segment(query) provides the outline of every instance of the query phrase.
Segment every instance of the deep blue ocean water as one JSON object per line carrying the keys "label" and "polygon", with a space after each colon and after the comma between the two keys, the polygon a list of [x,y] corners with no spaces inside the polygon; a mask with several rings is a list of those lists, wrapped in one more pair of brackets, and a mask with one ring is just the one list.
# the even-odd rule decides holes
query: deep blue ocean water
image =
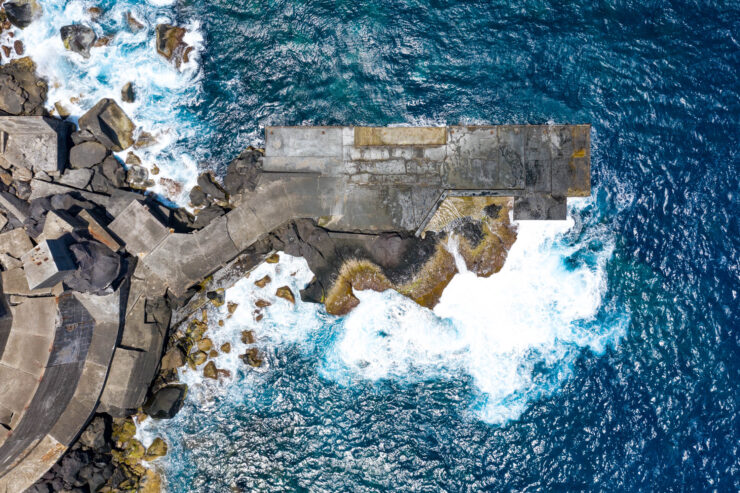
{"label": "deep blue ocean water", "polygon": [[[515,123],[592,123],[592,171],[595,201],[578,215],[583,223],[608,229],[614,241],[599,317],[630,314],[625,334],[602,353],[584,349],[570,363],[571,374],[553,391],[531,401],[519,418],[492,425],[468,412],[475,387],[465,376],[408,382],[396,379],[336,383],[322,373],[323,348],[339,329],[331,319],[309,343],[280,345],[271,356],[270,370],[251,382],[242,402],[218,396],[202,411],[192,402],[169,436],[186,441],[165,466],[172,491],[240,489],[334,491],[412,490],[417,491],[740,491],[740,325],[738,299],[740,258],[739,203],[740,69],[740,5],[736,2],[544,2],[405,1],[350,1],[195,1],[174,5],[179,19],[200,18],[204,37],[202,91],[187,109],[215,129],[199,147],[209,149],[212,162],[221,167],[268,124]],[[199,438],[210,437],[207,447],[197,445]]]}
{"label": "deep blue ocean water", "polygon": [[[348,330],[344,322],[299,303],[298,314],[269,313],[265,324],[294,328],[295,335],[276,341],[264,335],[267,369],[257,372],[239,371],[230,391],[197,400],[198,388],[176,419],[154,425],[150,432],[165,435],[172,452],[160,462],[171,491],[585,491],[740,491],[740,316],[739,145],[740,129],[740,3],[671,1],[487,2],[457,1],[301,1],[189,0],[159,7],[155,12],[183,24],[199,21],[203,43],[192,93],[175,104],[154,90],[153,101],[168,101],[164,115],[197,130],[182,137],[178,145],[202,166],[221,170],[243,148],[258,140],[264,124],[592,123],[592,201],[571,211],[576,227],[548,247],[558,249],[565,270],[594,269],[595,258],[604,258],[598,307],[588,319],[588,344],[553,335],[554,358],[518,358],[533,382],[506,394],[498,403],[516,410],[508,419],[487,419],[478,412],[491,396],[480,389],[480,372],[461,371],[451,363],[435,363],[431,372],[415,358],[401,373],[375,379],[333,367],[333,352]],[[151,5],[130,1],[143,16]],[[603,345],[591,342],[602,333],[607,339]]]}

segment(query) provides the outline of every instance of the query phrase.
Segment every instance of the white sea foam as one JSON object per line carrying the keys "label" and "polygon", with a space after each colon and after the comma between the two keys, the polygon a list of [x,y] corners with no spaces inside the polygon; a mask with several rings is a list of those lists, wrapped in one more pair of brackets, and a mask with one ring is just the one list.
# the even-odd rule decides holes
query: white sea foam
{"label": "white sea foam", "polygon": [[[481,397],[474,407],[481,418],[491,423],[501,423],[518,417],[532,399],[553,391],[567,374],[572,360],[580,347],[599,353],[624,332],[625,320],[620,320],[605,327],[593,324],[606,289],[606,263],[613,250],[607,242],[591,261],[569,268],[564,260],[584,246],[563,241],[563,237],[574,225],[573,218],[563,222],[520,222],[517,240],[510,251],[503,270],[488,278],[480,278],[465,269],[464,263],[458,258],[459,273],[445,290],[439,303],[433,311],[422,308],[395,292],[359,292],[360,305],[346,317],[343,333],[327,359],[325,375],[351,383],[356,378],[375,380],[392,378],[409,383],[464,374],[470,376]],[[538,365],[547,369],[546,376],[539,375]]]}
{"label": "white sea foam", "polygon": [[[195,159],[183,147],[183,143],[198,133],[208,133],[207,125],[186,112],[185,106],[198,97],[201,72],[199,65],[199,52],[204,48],[199,22],[194,20],[184,25],[188,31],[185,41],[195,48],[188,63],[179,70],[156,53],[154,29],[157,23],[173,21],[170,8],[171,1],[119,1],[94,20],[88,10],[93,4],[79,0],[49,0],[42,3],[44,15],[18,34],[25,46],[25,53],[36,62],[39,74],[49,81],[48,104],[50,111],[58,101],[73,115],[70,120],[74,121],[103,97],[115,99],[140,128],[155,135],[158,140],[156,146],[135,151],[150,170],[156,165],[161,171],[159,175],[152,177],[157,184],[150,191],[163,195],[180,204],[187,204],[187,193],[195,183],[198,171]],[[89,59],[65,49],[60,34],[60,27],[70,24],[84,24],[93,28],[98,36],[113,36],[110,45],[92,48]],[[121,101],[121,87],[131,81],[136,89],[136,100],[132,104]],[[171,194],[158,180],[163,177],[183,183],[181,194]],[[125,16],[128,11],[146,27],[134,33],[130,30]],[[119,156],[125,159],[126,150]]]}

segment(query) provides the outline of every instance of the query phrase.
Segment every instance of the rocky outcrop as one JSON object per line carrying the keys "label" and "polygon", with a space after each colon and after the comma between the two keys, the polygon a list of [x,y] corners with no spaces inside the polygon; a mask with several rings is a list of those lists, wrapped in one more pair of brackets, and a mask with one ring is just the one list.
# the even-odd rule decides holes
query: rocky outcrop
{"label": "rocky outcrop", "polygon": [[156,391],[145,403],[143,409],[145,413],[153,418],[160,419],[169,419],[175,416],[182,406],[187,393],[187,385],[181,384],[171,384],[163,387]]}
{"label": "rocky outcrop", "polygon": [[185,28],[168,24],[160,24],[156,26],[156,48],[158,53],[172,63],[179,69],[183,63],[189,62],[189,56],[193,49],[183,41],[184,37],[187,32]]}
{"label": "rocky outcrop", "polygon": [[44,105],[48,88],[46,81],[36,76],[36,65],[29,57],[14,60],[0,67],[0,114],[17,115],[45,115]]}
{"label": "rocky outcrop", "polygon": [[246,191],[252,191],[256,188],[261,170],[260,158],[262,157],[263,153],[251,147],[249,147],[240,153],[240,155],[229,164],[226,175],[224,178],[224,188],[229,195],[234,196]]}
{"label": "rocky outcrop", "polygon": [[131,147],[134,143],[133,133],[135,128],[134,124],[126,114],[114,100],[106,98],[100,101],[80,118],[78,122],[81,131],[87,131],[100,143],[104,145],[107,149],[117,152]]}
{"label": "rocky outcrop", "polygon": [[3,4],[3,7],[8,20],[13,25],[22,29],[31,24],[31,22],[40,16],[42,12],[41,6],[37,0],[12,0]]}
{"label": "rocky outcrop", "polygon": [[93,29],[88,26],[79,24],[63,26],[60,30],[60,34],[66,49],[72,51],[81,55],[85,58],[89,58],[90,54],[90,48],[94,46],[98,38]]}

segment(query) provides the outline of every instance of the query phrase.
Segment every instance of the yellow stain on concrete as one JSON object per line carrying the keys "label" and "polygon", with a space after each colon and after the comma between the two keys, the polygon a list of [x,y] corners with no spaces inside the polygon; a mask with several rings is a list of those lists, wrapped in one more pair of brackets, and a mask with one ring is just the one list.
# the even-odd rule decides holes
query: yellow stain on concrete
{"label": "yellow stain on concrete", "polygon": [[573,154],[572,157],[575,158],[582,158],[586,157],[586,152],[585,148],[581,148],[583,149],[576,150]]}
{"label": "yellow stain on concrete", "polygon": [[446,144],[447,131],[446,127],[354,127],[354,142],[355,146],[423,146],[442,145]]}

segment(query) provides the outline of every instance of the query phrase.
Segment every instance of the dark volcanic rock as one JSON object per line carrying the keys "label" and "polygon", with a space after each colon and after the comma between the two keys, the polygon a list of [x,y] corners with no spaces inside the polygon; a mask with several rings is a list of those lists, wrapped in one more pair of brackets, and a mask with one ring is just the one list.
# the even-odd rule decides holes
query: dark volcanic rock
{"label": "dark volcanic rock", "polygon": [[90,293],[103,293],[113,282],[121,272],[121,257],[100,242],[94,241],[86,241],[71,245],[69,249],[74,257],[78,267],[74,274],[65,280],[65,284],[71,289],[81,292]]}
{"label": "dark volcanic rock", "polygon": [[111,99],[105,98],[100,101],[80,118],[78,122],[80,129],[89,131],[97,140],[109,149],[117,152],[128,148],[132,146],[134,142],[133,138],[134,124],[116,102]]}
{"label": "dark volcanic rock", "polygon": [[175,384],[173,385],[168,385],[160,389],[149,398],[145,403],[143,407],[144,412],[153,418],[162,419],[169,419],[175,416],[182,406],[187,393],[187,385],[183,384]]}
{"label": "dark volcanic rock", "polygon": [[194,223],[194,228],[199,229],[203,228],[209,224],[215,219],[226,213],[226,209],[223,208],[217,205],[211,205],[201,210],[196,216]]}
{"label": "dark volcanic rock", "polygon": [[244,191],[253,191],[256,187],[258,183],[261,171],[260,158],[262,155],[259,151],[249,148],[240,153],[240,155],[229,164],[226,175],[224,179],[224,189],[231,195],[235,195]]}
{"label": "dark volcanic rock", "polygon": [[24,57],[0,66],[0,112],[13,115],[45,115],[44,105],[46,98],[48,87],[45,81],[36,76],[36,65],[30,58]]}
{"label": "dark volcanic rock", "polygon": [[120,188],[126,185],[126,171],[124,168],[114,156],[109,156],[97,167],[97,172],[101,173],[103,177],[111,183],[115,188]]}
{"label": "dark volcanic rock", "polygon": [[69,161],[71,168],[76,169],[90,168],[98,164],[102,163],[108,154],[106,147],[99,143],[94,141],[90,141],[86,142],[83,142],[70,148]]}
{"label": "dark volcanic rock", "polygon": [[90,48],[95,44],[97,37],[93,29],[87,26],[78,24],[63,26],[60,30],[60,34],[66,49],[78,53],[88,59],[90,55]]}
{"label": "dark volcanic rock", "polygon": [[14,0],[3,4],[3,7],[8,20],[13,25],[22,29],[28,26],[36,18],[40,15],[42,10],[41,7],[36,0]]}
{"label": "dark volcanic rock", "polygon": [[214,198],[214,199],[222,201],[226,199],[226,193],[222,187],[217,183],[212,173],[208,172],[200,175],[197,180],[198,186],[202,192]]}
{"label": "dark volcanic rock", "polygon": [[208,204],[208,200],[207,196],[199,186],[194,186],[189,195],[190,201],[193,206],[198,207]]}

